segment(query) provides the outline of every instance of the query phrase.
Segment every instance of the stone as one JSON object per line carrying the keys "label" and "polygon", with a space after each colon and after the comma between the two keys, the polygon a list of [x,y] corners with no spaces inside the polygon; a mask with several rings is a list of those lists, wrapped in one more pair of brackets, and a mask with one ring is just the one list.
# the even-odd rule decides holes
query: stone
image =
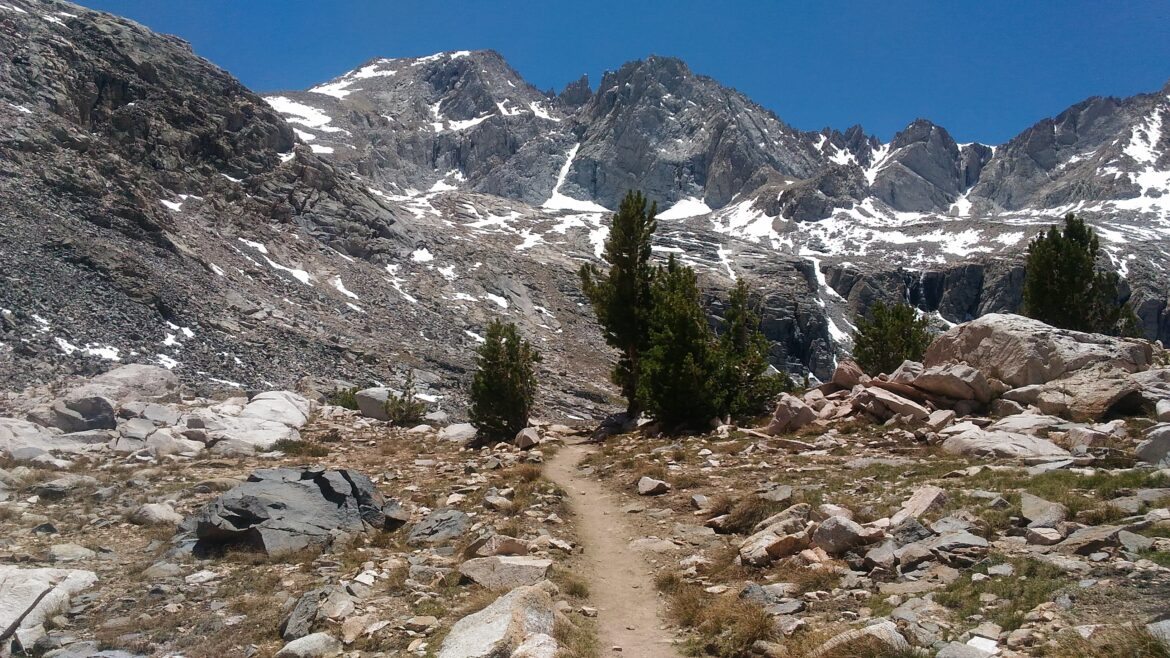
{"label": "stone", "polygon": [[521,430],[516,436],[514,441],[514,445],[522,450],[534,447],[541,443],[541,439],[540,435],[536,429],[529,427]]}
{"label": "stone", "polygon": [[1059,530],[1049,527],[1028,528],[1026,535],[1026,540],[1029,544],[1045,546],[1054,545],[1062,541],[1064,537]]}
{"label": "stone", "polygon": [[855,386],[868,379],[864,372],[856,362],[850,359],[845,359],[840,361],[832,376],[831,381],[834,385],[846,390],[850,390]]}
{"label": "stone", "polygon": [[527,555],[530,551],[530,547],[528,543],[522,540],[504,535],[495,534],[489,537],[480,545],[474,551],[475,555],[485,557],[504,555]]}
{"label": "stone", "polygon": [[128,364],[116,367],[87,381],[71,391],[67,397],[71,399],[89,396],[98,396],[121,403],[136,400],[162,402],[171,401],[176,397],[179,389],[179,382],[175,373],[165,368],[143,364]]}
{"label": "stone", "polygon": [[0,646],[4,645],[10,636],[21,629],[32,629],[47,623],[56,615],[69,607],[71,598],[87,589],[97,582],[97,576],[92,571],[65,569],[30,569],[7,565],[0,565]]}
{"label": "stone", "polygon": [[183,522],[184,517],[176,512],[168,503],[149,503],[141,506],[130,515],[129,520],[136,525],[177,525]]}
{"label": "stone", "polygon": [[249,418],[278,423],[293,428],[302,428],[306,423],[311,413],[311,403],[301,395],[288,391],[271,391],[257,394],[240,413],[241,417]]}
{"label": "stone", "polygon": [[16,454],[24,454],[23,460],[28,460],[37,455],[47,455],[50,451],[64,453],[79,453],[91,450],[92,446],[66,437],[70,436],[61,434],[56,430],[51,430],[26,420],[0,417],[0,454],[16,459]]}
{"label": "stone", "polygon": [[1088,555],[1098,551],[1102,548],[1117,545],[1117,537],[1122,528],[1119,526],[1104,525],[1100,526],[1091,526],[1077,530],[1057,545],[1057,550],[1063,553],[1069,554]]}
{"label": "stone", "polygon": [[1151,549],[1156,541],[1152,538],[1124,530],[1118,532],[1117,539],[1121,546],[1127,551],[1134,553],[1139,553]]}
{"label": "stone", "polygon": [[639,479],[637,486],[638,496],[654,496],[664,494],[671,490],[671,485],[667,482],[644,476]]}
{"label": "stone", "polygon": [[764,431],[768,434],[775,435],[794,431],[808,425],[817,419],[817,413],[813,408],[804,403],[801,399],[787,393],[783,393],[778,400],[771,420]]}
{"label": "stone", "polygon": [[1104,364],[1131,373],[1149,369],[1153,358],[1153,346],[1147,341],[1106,336],[1055,328],[1036,320],[1016,315],[992,313],[953,327],[933,341],[925,354],[924,365],[930,367],[962,362],[982,372],[986,377],[1000,380],[1013,388],[1035,384],[1044,384],[1094,364]]}
{"label": "stone", "polygon": [[864,543],[863,528],[858,524],[850,519],[840,516],[831,516],[818,525],[811,538],[812,545],[820,548],[830,555],[838,556]]}
{"label": "stone", "polygon": [[65,399],[55,402],[51,409],[54,416],[54,425],[67,433],[101,429],[113,429],[117,426],[113,406],[108,398],[98,395],[71,395]]}
{"label": "stone", "polygon": [[533,585],[545,579],[552,564],[552,560],[515,556],[493,556],[472,559],[463,563],[459,568],[461,574],[485,588],[493,590],[504,590],[522,586]]}
{"label": "stone", "polygon": [[988,404],[992,397],[992,390],[984,373],[963,363],[949,363],[928,367],[912,381],[913,386],[931,394],[954,400],[973,400],[981,404]]}
{"label": "stone", "polygon": [[991,403],[990,412],[991,416],[998,418],[1010,416],[1025,412],[1025,407],[1019,403],[1005,398],[998,398]]}
{"label": "stone", "polygon": [[389,421],[390,419],[385,409],[385,404],[392,390],[385,387],[375,387],[362,390],[355,393],[355,400],[362,416],[382,421]]}
{"label": "stone", "polygon": [[510,591],[482,610],[457,621],[446,636],[438,652],[438,658],[495,658],[499,656],[508,656],[530,639],[538,635],[552,636],[556,615],[553,602],[546,591],[538,587],[520,587]]}
{"label": "stone", "polygon": [[55,562],[66,562],[90,559],[96,556],[96,552],[88,548],[72,543],[52,545],[49,549],[49,560]]}
{"label": "stone", "polygon": [[523,641],[513,652],[509,658],[556,658],[560,651],[560,647],[556,640],[549,635],[541,633],[535,633]]}
{"label": "stone", "polygon": [[1166,398],[1157,401],[1155,409],[1155,417],[1158,422],[1170,423],[1170,398]]}
{"label": "stone", "polygon": [[925,423],[926,427],[936,432],[940,431],[954,422],[956,415],[953,410],[945,409],[932,411]]}
{"label": "stone", "polygon": [[276,557],[311,547],[321,548],[329,544],[338,533],[363,533],[367,524],[379,529],[387,527],[387,517],[382,511],[385,501],[369,479],[356,471],[303,468],[260,469],[252,473],[245,482],[221,495],[184,522],[184,528],[193,530],[196,541],[194,549],[198,554],[214,546],[229,544],[247,546]]}
{"label": "stone", "polygon": [[290,641],[275,654],[275,658],[325,658],[340,655],[343,649],[342,643],[328,633],[318,632]]}
{"label": "stone", "polygon": [[847,655],[852,648],[869,648],[875,643],[881,645],[879,652],[906,654],[911,653],[911,647],[894,622],[887,620],[880,620],[868,626],[840,633],[827,641],[819,647],[808,654],[808,658],[815,658],[831,655]]}
{"label": "stone", "polygon": [[461,423],[449,425],[441,429],[438,436],[440,440],[444,440],[464,444],[469,444],[474,442],[478,435],[478,431],[474,426],[469,423]]}
{"label": "stone", "polygon": [[764,566],[775,560],[794,555],[810,546],[810,538],[807,532],[803,531],[788,533],[781,533],[773,526],[748,537],[741,545],[739,551],[740,556],[743,561],[754,566]]}
{"label": "stone", "polygon": [[935,658],[990,658],[994,654],[974,646],[963,644],[956,642],[950,642],[941,648],[935,656]]}
{"label": "stone", "polygon": [[281,624],[280,631],[282,639],[289,641],[309,635],[314,624],[320,620],[341,618],[354,610],[353,600],[341,587],[332,585],[307,591],[298,600]]}
{"label": "stone", "polygon": [[122,423],[117,426],[118,433],[123,437],[130,439],[143,441],[158,429],[154,422],[144,418],[131,418]]}
{"label": "stone", "polygon": [[407,543],[412,546],[425,545],[435,546],[444,544],[463,535],[471,525],[470,516],[458,510],[446,508],[441,508],[431,512],[420,522],[414,526],[408,536]]}
{"label": "stone", "polygon": [[196,455],[205,449],[205,445],[200,442],[178,437],[171,429],[163,428],[155,431],[145,440],[145,447],[154,457],[161,457],[173,455]]}
{"label": "stone", "polygon": [[871,386],[858,395],[858,400],[867,405],[867,409],[873,412],[882,419],[894,416],[906,416],[916,422],[924,422],[929,418],[930,412],[920,404],[883,388],[875,386]]}
{"label": "stone", "polygon": [[1144,434],[1144,440],[1135,448],[1135,454],[1138,459],[1160,468],[1170,467],[1170,423],[1156,425],[1147,429]]}
{"label": "stone", "polygon": [[952,454],[986,457],[999,457],[1019,459],[1040,458],[1071,458],[1071,454],[1050,441],[1029,435],[1000,431],[988,431],[974,426],[957,434],[953,434],[943,441],[942,446],[943,451]]}
{"label": "stone", "polygon": [[1064,505],[1045,500],[1027,492],[1020,492],[1020,498],[1021,516],[1028,521],[1028,528],[1053,528],[1066,519],[1068,514],[1068,509]]}
{"label": "stone", "polygon": [[907,500],[903,502],[900,510],[891,517],[890,524],[896,526],[911,518],[918,519],[926,512],[944,505],[947,499],[947,493],[942,489],[933,485],[927,485],[917,489]]}

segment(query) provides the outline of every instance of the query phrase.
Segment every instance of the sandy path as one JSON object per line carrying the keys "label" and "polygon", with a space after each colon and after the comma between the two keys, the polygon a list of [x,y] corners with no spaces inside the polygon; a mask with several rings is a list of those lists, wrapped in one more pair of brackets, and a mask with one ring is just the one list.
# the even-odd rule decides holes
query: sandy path
{"label": "sandy path", "polygon": [[[598,608],[598,627],[603,655],[619,655],[634,658],[680,658],[681,654],[671,645],[672,634],[659,628],[663,625],[662,610],[653,584],[652,573],[642,557],[629,547],[629,541],[636,537],[626,522],[612,495],[598,482],[580,474],[576,468],[579,460],[590,453],[590,448],[582,445],[569,445],[560,450],[545,466],[545,475],[567,492],[571,511],[576,517],[578,538],[584,549],[578,575],[589,582],[591,602]],[[621,655],[611,650],[620,646]]]}

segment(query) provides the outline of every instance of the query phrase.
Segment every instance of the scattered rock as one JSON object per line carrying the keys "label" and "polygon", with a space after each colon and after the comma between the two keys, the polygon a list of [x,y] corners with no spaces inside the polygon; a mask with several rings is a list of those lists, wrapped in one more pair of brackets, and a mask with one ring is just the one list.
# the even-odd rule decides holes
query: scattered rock
{"label": "scattered rock", "polygon": [[461,574],[484,587],[493,590],[511,589],[522,586],[534,585],[545,579],[552,564],[552,560],[515,556],[494,556],[472,559],[465,562],[458,568]]}
{"label": "scattered rock", "polygon": [[671,490],[671,485],[664,481],[654,479],[644,475],[637,483],[638,494],[642,496],[654,496],[664,494]]}

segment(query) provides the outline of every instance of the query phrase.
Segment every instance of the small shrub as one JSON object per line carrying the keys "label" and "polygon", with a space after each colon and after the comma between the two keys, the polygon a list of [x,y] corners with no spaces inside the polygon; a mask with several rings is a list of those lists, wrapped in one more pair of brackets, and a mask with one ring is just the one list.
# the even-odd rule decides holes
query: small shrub
{"label": "small shrub", "polygon": [[359,408],[356,398],[356,394],[359,389],[357,387],[349,388],[343,388],[335,390],[326,395],[326,402],[331,405],[341,407],[352,410],[358,410]]}
{"label": "small shrub", "polygon": [[412,370],[408,370],[401,397],[392,393],[388,397],[384,405],[387,416],[393,424],[401,427],[417,425],[422,420],[426,412],[426,404],[416,397]]}

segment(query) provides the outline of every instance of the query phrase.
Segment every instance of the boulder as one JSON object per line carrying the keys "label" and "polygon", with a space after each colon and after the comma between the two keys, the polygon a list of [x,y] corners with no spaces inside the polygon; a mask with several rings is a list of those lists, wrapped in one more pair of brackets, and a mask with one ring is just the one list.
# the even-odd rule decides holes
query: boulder
{"label": "boulder", "polygon": [[1143,441],[1137,445],[1135,454],[1138,459],[1161,468],[1170,466],[1170,422],[1153,426],[1145,431]]}
{"label": "boulder", "polygon": [[1011,314],[987,314],[969,322],[955,326],[937,338],[928,348],[924,360],[926,367],[931,367],[964,362],[983,373],[985,377],[999,379],[1013,388],[1030,385],[1047,383],[1094,364],[1103,364],[1127,372],[1138,372],[1150,368],[1154,354],[1152,345],[1147,341],[1112,337],[1055,328],[1033,319]]}
{"label": "boulder", "polygon": [[949,436],[942,444],[942,448],[946,453],[972,456],[1013,458],[1017,459],[1048,458],[1056,459],[1071,458],[1070,453],[1048,440],[1029,435],[1002,431],[986,430],[972,426],[959,433]]}
{"label": "boulder", "polygon": [[485,588],[493,590],[508,590],[521,586],[534,585],[545,579],[552,564],[552,560],[515,556],[493,556],[472,559],[463,563],[459,568],[461,574]]}
{"label": "boulder", "polygon": [[840,516],[831,516],[819,524],[811,538],[811,542],[814,547],[820,548],[830,555],[837,556],[867,542],[863,527],[850,519]]}
{"label": "boulder", "polygon": [[963,363],[937,365],[927,368],[912,381],[913,386],[930,394],[956,400],[973,400],[987,405],[992,399],[992,389],[983,373]]}
{"label": "boulder", "polygon": [[538,587],[519,587],[500,597],[489,606],[456,622],[444,639],[438,653],[438,658],[495,658],[501,656],[509,656],[527,641],[539,635],[552,636],[556,615],[552,600],[544,590]]}
{"label": "boulder", "polygon": [[794,431],[811,423],[817,419],[817,413],[813,408],[804,403],[801,399],[786,393],[782,393],[775,408],[772,419],[764,431],[769,434],[774,435]]}
{"label": "boulder", "polygon": [[217,546],[242,545],[273,555],[281,555],[312,547],[324,547],[340,534],[363,532],[367,525],[377,528],[387,527],[388,523],[383,507],[386,503],[368,478],[353,470],[331,470],[304,467],[261,469],[251,474],[245,482],[221,495],[184,523],[184,529],[192,529],[197,542],[193,548],[198,554]]}
{"label": "boulder", "polygon": [[476,439],[479,431],[474,426],[469,423],[457,423],[445,427],[441,429],[438,435],[439,439],[465,444],[473,443]]}
{"label": "boulder", "polygon": [[66,398],[53,404],[51,409],[53,416],[54,426],[68,433],[100,429],[112,429],[116,426],[116,422],[113,405],[110,400],[104,397],[95,395],[86,395]]}
{"label": "boulder", "polygon": [[807,658],[818,658],[824,656],[848,655],[854,650],[877,651],[872,655],[906,655],[912,652],[911,646],[898,630],[897,625],[892,621],[884,619],[865,627],[844,632],[837,635],[807,654]]}
{"label": "boulder", "polygon": [[340,655],[343,649],[342,643],[327,633],[318,632],[290,641],[275,654],[275,658],[327,658]]}
{"label": "boulder", "polygon": [[26,455],[21,459],[29,459],[28,455],[48,455],[49,451],[65,453],[79,453],[94,449],[92,445],[75,440],[29,421],[11,418],[0,418],[0,454],[14,458],[19,454]]}
{"label": "boulder", "polygon": [[794,555],[809,547],[810,543],[809,534],[803,530],[798,532],[784,533],[779,526],[772,526],[748,537],[740,546],[739,553],[742,561],[753,566],[764,566],[775,560]]}
{"label": "boulder", "polygon": [[87,381],[74,389],[68,394],[67,399],[75,399],[90,396],[98,396],[117,403],[122,403],[133,400],[150,401],[171,401],[176,399],[179,391],[179,381],[174,372],[165,368],[142,364],[127,364],[112,369]]}
{"label": "boulder", "polygon": [[0,564],[0,647],[6,646],[8,640],[21,629],[30,629],[40,626],[68,607],[72,597],[93,585],[98,579],[92,571],[65,569],[29,569]]}
{"label": "boulder", "polygon": [[926,421],[930,415],[930,411],[918,403],[878,386],[870,386],[857,395],[857,400],[872,414],[883,419],[895,416],[905,416],[919,422]]}
{"label": "boulder", "polygon": [[534,428],[525,428],[518,432],[514,440],[514,444],[521,449],[528,449],[536,446],[541,443],[541,438],[539,432]]}
{"label": "boulder", "polygon": [[939,507],[946,503],[947,497],[945,490],[933,485],[927,485],[917,489],[907,500],[903,502],[900,510],[893,515],[890,520],[891,526],[898,526],[909,519],[918,519],[929,510]]}
{"label": "boulder", "polygon": [[129,520],[133,523],[139,525],[169,525],[176,526],[183,521],[183,516],[177,513],[168,503],[149,503],[141,506],[130,515]]}
{"label": "boulder", "polygon": [[1064,505],[1048,501],[1027,492],[1020,492],[1021,515],[1028,523],[1028,528],[1053,528],[1067,518],[1068,510]]}
{"label": "boulder", "polygon": [[862,383],[868,378],[858,364],[854,361],[850,359],[840,361],[832,376],[831,383],[845,390],[850,390],[855,386]]}
{"label": "boulder", "polygon": [[1170,423],[1170,399],[1162,399],[1157,401],[1155,409],[1155,418],[1160,422],[1166,422]]}
{"label": "boulder", "polygon": [[1088,555],[1106,547],[1118,545],[1118,535],[1123,528],[1121,526],[1103,525],[1101,526],[1091,526],[1077,530],[1070,535],[1056,546],[1057,550],[1063,553],[1069,554]]}
{"label": "boulder", "polygon": [[168,428],[161,428],[152,433],[145,441],[144,446],[153,456],[160,457],[175,455],[195,455],[203,451],[206,447],[203,443],[176,436],[175,432]]}
{"label": "boulder", "polygon": [[282,639],[289,641],[308,636],[311,632],[314,624],[328,620],[337,620],[352,614],[356,607],[353,599],[341,586],[329,585],[308,591],[299,598],[281,625],[280,632]]}
{"label": "boulder", "polygon": [[355,395],[355,399],[360,411],[361,415],[370,418],[383,421],[389,421],[390,419],[385,408],[385,404],[392,390],[385,387],[374,387],[358,391]]}
{"label": "boulder", "polygon": [[439,545],[444,544],[463,535],[471,525],[470,516],[458,510],[447,508],[441,508],[431,512],[411,530],[408,536],[407,543],[412,546],[423,545]]}
{"label": "boulder", "polygon": [[645,496],[652,496],[664,494],[671,490],[671,485],[667,482],[644,476],[639,479],[637,486],[638,495]]}
{"label": "boulder", "polygon": [[289,391],[270,391],[255,395],[239,415],[245,418],[251,418],[278,423],[285,426],[299,429],[305,425],[311,413],[311,403],[304,397]]}
{"label": "boulder", "polygon": [[931,412],[925,423],[926,427],[933,431],[937,432],[952,424],[956,416],[954,410],[945,409],[942,409]]}

